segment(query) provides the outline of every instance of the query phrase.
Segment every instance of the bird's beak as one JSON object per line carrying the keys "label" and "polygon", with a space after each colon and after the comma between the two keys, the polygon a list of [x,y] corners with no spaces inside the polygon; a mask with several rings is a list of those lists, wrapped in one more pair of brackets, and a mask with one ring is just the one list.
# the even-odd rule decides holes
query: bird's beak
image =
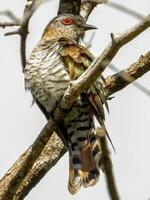
{"label": "bird's beak", "polygon": [[87,24],[84,24],[84,29],[85,31],[94,29],[98,29],[96,26]]}

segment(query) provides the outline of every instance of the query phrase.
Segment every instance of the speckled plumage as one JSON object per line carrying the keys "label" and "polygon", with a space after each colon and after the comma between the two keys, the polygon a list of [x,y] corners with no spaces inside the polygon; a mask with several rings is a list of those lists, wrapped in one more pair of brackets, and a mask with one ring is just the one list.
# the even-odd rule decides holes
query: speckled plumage
{"label": "speckled plumage", "polygon": [[[83,22],[82,18],[76,17],[68,14],[64,16],[62,15],[55,18],[50,22],[46,28],[40,41],[34,49],[28,61],[24,71],[26,88],[30,90],[36,100],[46,112],[48,117],[50,117],[52,112],[55,108],[57,103],[59,102],[68,86],[70,81],[79,77],[86,69],[90,64],[94,58],[93,55],[77,43],[78,39],[85,32],[85,25]],[[100,77],[91,87],[87,94],[81,94],[77,101],[75,102],[70,110],[67,114],[64,120],[64,127],[67,134],[67,138],[65,138],[69,152],[69,161],[70,165],[69,174],[69,182],[68,186],[69,190],[72,194],[76,193],[80,188],[82,184],[85,187],[94,185],[98,181],[99,173],[99,168],[98,163],[100,162],[101,154],[100,148],[95,131],[93,119],[93,113],[104,128],[104,115],[103,104],[107,104],[104,92],[101,83],[102,79]],[[64,20],[69,19],[72,23],[66,25]]]}

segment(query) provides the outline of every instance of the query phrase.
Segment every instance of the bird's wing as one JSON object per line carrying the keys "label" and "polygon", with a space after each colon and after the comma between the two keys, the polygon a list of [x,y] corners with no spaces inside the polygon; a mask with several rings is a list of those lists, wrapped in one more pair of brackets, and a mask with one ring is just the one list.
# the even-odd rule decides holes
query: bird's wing
{"label": "bird's wing", "polygon": [[[59,52],[62,57],[66,67],[69,73],[72,80],[74,80],[78,78],[90,65],[95,58],[88,50],[74,41],[71,40],[67,38],[61,38],[59,41],[61,47],[63,48],[60,48],[60,52]],[[99,123],[101,125],[105,132],[115,152],[115,149],[104,123],[105,118],[105,114],[103,105],[105,105],[106,109],[109,111],[107,100],[107,96],[106,98],[104,87],[103,89],[104,79],[102,75],[91,85],[91,86],[89,90],[85,95],[87,96],[87,100],[92,112],[95,116]]]}
{"label": "bird's wing", "polygon": [[[64,48],[61,48],[60,53],[66,66],[72,80],[74,80],[78,78],[90,65],[95,58],[87,49],[75,42],[66,38],[62,38],[60,41],[60,45]],[[105,118],[105,117],[103,105],[104,103],[107,109],[108,109],[107,99],[102,85],[103,79],[103,78],[101,75],[91,86],[89,91],[85,94],[87,95],[89,104],[94,114],[101,125],[102,126],[103,126],[103,122]]]}

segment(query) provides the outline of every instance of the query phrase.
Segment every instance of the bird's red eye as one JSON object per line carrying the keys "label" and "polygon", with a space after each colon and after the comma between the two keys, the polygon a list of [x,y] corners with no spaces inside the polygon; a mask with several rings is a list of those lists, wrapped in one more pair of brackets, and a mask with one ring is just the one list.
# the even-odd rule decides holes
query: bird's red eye
{"label": "bird's red eye", "polygon": [[66,25],[71,25],[73,22],[74,21],[70,18],[66,18],[63,20],[63,24]]}

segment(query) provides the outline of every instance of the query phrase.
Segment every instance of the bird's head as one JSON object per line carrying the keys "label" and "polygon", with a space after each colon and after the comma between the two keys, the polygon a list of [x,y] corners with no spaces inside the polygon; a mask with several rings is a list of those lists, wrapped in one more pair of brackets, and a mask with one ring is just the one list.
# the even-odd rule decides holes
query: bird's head
{"label": "bird's head", "polygon": [[76,16],[70,14],[66,14],[64,15],[60,15],[51,20],[49,24],[47,26],[44,32],[43,36],[46,40],[46,38],[51,39],[58,39],[62,37],[66,37],[73,40],[77,40],[83,35],[85,31],[93,29],[96,29],[96,27],[92,25],[89,25],[85,23],[82,17]]}

